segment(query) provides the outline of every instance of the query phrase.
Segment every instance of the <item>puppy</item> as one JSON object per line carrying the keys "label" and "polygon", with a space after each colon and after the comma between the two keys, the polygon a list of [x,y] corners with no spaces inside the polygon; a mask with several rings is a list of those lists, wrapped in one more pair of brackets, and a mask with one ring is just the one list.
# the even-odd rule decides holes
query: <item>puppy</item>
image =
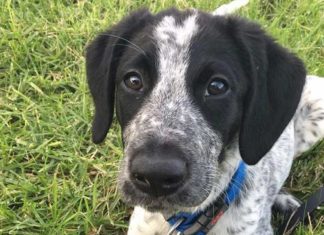
{"label": "puppy", "polygon": [[294,156],[306,150],[324,136],[324,79],[307,77],[303,63],[293,54],[279,45],[256,24],[238,17],[214,15],[195,10],[181,11],[170,9],[153,15],[146,10],[136,11],[111,28],[97,36],[87,48],[86,60],[87,78],[95,106],[95,112],[92,131],[94,144],[103,141],[112,122],[115,104],[117,118],[121,126],[124,148],[124,156],[119,177],[119,187],[124,201],[135,208],[130,223],[128,234],[206,234],[273,234],[271,223],[271,207],[276,202],[290,210],[299,204],[290,196],[279,192],[289,173]]}

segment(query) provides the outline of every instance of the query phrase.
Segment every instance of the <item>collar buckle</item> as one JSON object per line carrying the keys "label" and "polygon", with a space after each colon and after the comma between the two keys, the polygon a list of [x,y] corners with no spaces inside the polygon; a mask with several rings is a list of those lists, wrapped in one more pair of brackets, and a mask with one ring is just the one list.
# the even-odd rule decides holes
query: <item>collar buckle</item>
{"label": "collar buckle", "polygon": [[[171,227],[167,234],[168,235],[173,235],[174,232],[176,232],[176,230],[181,223],[185,221],[185,218],[183,217],[181,218],[179,218]],[[182,234],[181,232],[177,232],[176,235],[182,235]]]}

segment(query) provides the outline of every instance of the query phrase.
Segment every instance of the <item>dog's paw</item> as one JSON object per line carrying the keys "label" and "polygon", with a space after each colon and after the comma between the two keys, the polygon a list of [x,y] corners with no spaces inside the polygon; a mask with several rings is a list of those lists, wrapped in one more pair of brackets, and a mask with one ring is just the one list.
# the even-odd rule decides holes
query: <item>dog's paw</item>
{"label": "dog's paw", "polygon": [[286,190],[281,189],[279,193],[277,195],[274,202],[273,206],[273,210],[276,212],[278,212],[284,214],[289,214],[296,210],[301,204],[301,203],[297,198],[290,194],[285,191]]}

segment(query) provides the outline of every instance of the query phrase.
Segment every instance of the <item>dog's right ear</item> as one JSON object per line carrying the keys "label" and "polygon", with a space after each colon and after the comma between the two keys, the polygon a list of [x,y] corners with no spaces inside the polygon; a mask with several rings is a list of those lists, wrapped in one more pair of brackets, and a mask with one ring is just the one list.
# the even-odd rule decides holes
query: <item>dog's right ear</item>
{"label": "dog's right ear", "polygon": [[135,12],[107,31],[96,37],[88,46],[86,50],[86,65],[87,79],[91,94],[93,98],[95,106],[95,113],[92,125],[92,139],[94,143],[99,143],[103,141],[110,127],[113,118],[114,106],[115,80],[119,59],[122,55],[124,50],[130,42],[131,38],[135,32],[144,27],[146,24],[152,17],[148,10],[144,9]]}
{"label": "dog's right ear", "polygon": [[306,71],[301,60],[292,53],[279,45],[256,24],[237,18],[228,18],[229,28],[236,43],[241,48],[240,53],[247,77],[248,81],[248,90],[245,96],[244,103],[244,111],[241,124],[239,138],[239,147],[242,158],[248,165],[253,165],[259,162],[262,157],[266,155],[276,142],[292,119],[298,106],[304,86],[306,75]]}

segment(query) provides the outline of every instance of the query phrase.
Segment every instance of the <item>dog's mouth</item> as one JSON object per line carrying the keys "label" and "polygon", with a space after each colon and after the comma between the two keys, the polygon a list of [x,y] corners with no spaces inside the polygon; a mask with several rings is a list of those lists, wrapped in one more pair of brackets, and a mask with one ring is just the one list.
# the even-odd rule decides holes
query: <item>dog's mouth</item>
{"label": "dog's mouth", "polygon": [[152,212],[175,213],[173,212],[179,211],[188,210],[188,208],[193,208],[198,206],[205,200],[209,197],[213,189],[211,183],[213,179],[206,174],[197,175],[196,173],[197,177],[192,177],[188,179],[182,186],[175,191],[171,193],[167,193],[162,195],[157,195],[153,193],[146,192],[139,188],[130,180],[121,180],[121,176],[119,182],[119,187],[122,197],[123,201],[127,204],[131,206],[141,206]]}

